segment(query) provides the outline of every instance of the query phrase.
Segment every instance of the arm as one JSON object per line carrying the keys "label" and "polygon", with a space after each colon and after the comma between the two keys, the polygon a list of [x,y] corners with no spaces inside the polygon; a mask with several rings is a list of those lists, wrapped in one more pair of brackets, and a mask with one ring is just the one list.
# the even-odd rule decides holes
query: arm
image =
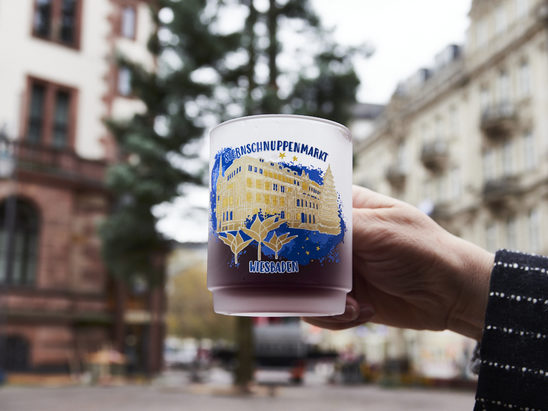
{"label": "arm", "polygon": [[545,410],[548,404],[548,258],[503,250],[497,252],[493,271],[480,354],[481,361],[477,393],[477,409],[514,409]]}
{"label": "arm", "polygon": [[432,220],[412,206],[359,187],[354,187],[353,210],[354,272],[353,289],[347,298],[346,312],[339,316],[308,318],[308,322],[318,326],[335,330],[351,327],[370,321],[399,327],[435,330],[448,329],[481,341],[481,361],[475,410],[545,410],[548,404],[548,258],[511,252],[503,250],[494,255],[445,231]]}

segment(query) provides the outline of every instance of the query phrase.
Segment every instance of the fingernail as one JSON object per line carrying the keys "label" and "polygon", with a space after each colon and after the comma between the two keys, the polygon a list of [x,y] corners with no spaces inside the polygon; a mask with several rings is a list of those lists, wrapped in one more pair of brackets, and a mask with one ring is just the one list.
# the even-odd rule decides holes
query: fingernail
{"label": "fingernail", "polygon": [[350,321],[355,320],[358,316],[358,311],[357,311],[355,306],[351,304],[346,304],[345,311],[344,313],[339,316],[339,318],[346,321]]}

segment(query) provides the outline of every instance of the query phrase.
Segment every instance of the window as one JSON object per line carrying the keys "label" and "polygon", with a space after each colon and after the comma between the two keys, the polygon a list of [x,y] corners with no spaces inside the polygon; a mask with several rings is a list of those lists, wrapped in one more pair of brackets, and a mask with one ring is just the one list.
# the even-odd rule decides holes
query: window
{"label": "window", "polygon": [[505,141],[502,152],[502,156],[503,172],[504,176],[509,176],[514,173],[513,150],[513,145],[511,140],[506,142]]}
{"label": "window", "polygon": [[130,39],[136,39],[136,9],[134,5],[127,5],[122,7],[121,13],[120,36]]}
{"label": "window", "polygon": [[527,15],[529,7],[529,0],[515,0],[517,17],[521,18]]}
{"label": "window", "polygon": [[301,223],[306,223],[306,215],[305,213],[301,213]]}
{"label": "window", "polygon": [[280,189],[280,190],[283,194],[285,191],[285,186],[281,186]]}
{"label": "window", "polygon": [[540,251],[541,246],[540,241],[540,218],[538,210],[532,208],[528,215],[528,223],[529,245],[529,249],[528,251],[532,252],[536,252]]}
{"label": "window", "polygon": [[490,105],[490,98],[491,100],[489,88],[486,86],[482,86],[480,90],[480,107],[482,112],[486,110]]}
{"label": "window", "polygon": [[250,165],[248,165],[248,171],[252,171],[252,166]]}
{"label": "window", "polygon": [[524,166],[525,170],[531,170],[535,168],[537,163],[536,158],[535,144],[533,132],[529,131],[525,133],[523,140],[523,146]]}
{"label": "window", "polygon": [[43,128],[45,107],[45,99],[46,89],[45,85],[36,83],[31,85],[31,97],[27,130],[27,139],[34,143],[38,143],[41,139],[42,132]]}
{"label": "window", "polygon": [[507,71],[503,70],[499,72],[499,75],[497,81],[497,96],[499,104],[504,104],[509,103],[510,99],[510,79]]}
{"label": "window", "polygon": [[285,218],[285,211],[282,210],[280,213],[280,218],[283,219]]}
{"label": "window", "polygon": [[458,114],[457,109],[454,105],[449,108],[449,129],[452,135],[452,137],[456,136],[458,133]]}
{"label": "window", "polygon": [[461,192],[460,169],[457,167],[455,167],[451,169],[449,177],[450,182],[451,198],[453,199],[457,199],[461,196]]}
{"label": "window", "polygon": [[300,206],[300,200],[298,199],[295,201],[297,202],[297,206]]}
{"label": "window", "polygon": [[33,32],[35,36],[43,37],[45,38],[49,37],[51,29],[52,4],[52,0],[37,0],[35,4],[35,9],[33,23]]}
{"label": "window", "polygon": [[518,72],[518,91],[520,97],[528,97],[530,94],[530,70],[529,65],[527,61],[522,61],[519,67]]}
{"label": "window", "polygon": [[35,0],[34,14],[32,22],[32,32],[34,36],[68,46],[79,48],[81,0]]}
{"label": "window", "polygon": [[49,145],[58,148],[63,148],[71,146],[74,140],[74,117],[75,109],[76,91],[68,87],[59,85],[36,79],[29,79],[29,98],[26,125],[26,139],[30,142],[38,144]]}
{"label": "window", "polygon": [[400,169],[406,171],[407,169],[407,157],[406,153],[405,142],[402,141],[399,145],[397,151],[397,163],[400,167]]}
{"label": "window", "polygon": [[65,147],[68,141],[69,125],[70,94],[70,93],[65,90],[57,90],[55,94],[55,100],[53,126],[53,136],[52,145],[59,148]]}
{"label": "window", "polygon": [[489,223],[486,227],[486,246],[487,250],[492,252],[496,251],[497,247],[497,234],[496,225],[493,223]]}
{"label": "window", "polygon": [[506,13],[505,6],[504,4],[500,4],[496,12],[495,19],[495,30],[497,35],[502,33],[506,30],[507,24],[507,17]]}
{"label": "window", "polygon": [[513,217],[509,217],[506,222],[506,247],[509,249],[513,249],[513,250],[517,249],[517,230],[516,219]]}
{"label": "window", "polygon": [[434,200],[438,202],[442,202],[445,201],[446,197],[445,192],[445,187],[444,180],[443,176],[440,176],[435,179],[435,191]]}
{"label": "window", "polygon": [[488,29],[487,22],[485,21],[479,21],[477,25],[476,39],[477,47],[480,47],[485,46],[488,40]]}
{"label": "window", "polygon": [[[21,285],[31,285],[35,283],[38,252],[38,240],[40,223],[38,209],[30,202],[21,198],[11,197],[3,200],[0,204],[0,249],[4,251],[0,255],[0,284]],[[12,221],[12,224],[6,224],[6,221]],[[12,244],[8,248],[6,244]]]}
{"label": "window", "polygon": [[494,180],[496,172],[495,169],[496,164],[495,161],[495,153],[493,149],[489,149],[488,151],[484,152],[483,157],[483,175],[485,181]]}
{"label": "window", "polygon": [[130,96],[132,93],[131,79],[132,77],[131,72],[129,68],[124,66],[118,67],[117,90],[118,94],[122,96]]}
{"label": "window", "polygon": [[444,131],[444,127],[443,120],[438,114],[435,118],[434,123],[434,130],[435,134],[434,139],[439,141],[442,137]]}

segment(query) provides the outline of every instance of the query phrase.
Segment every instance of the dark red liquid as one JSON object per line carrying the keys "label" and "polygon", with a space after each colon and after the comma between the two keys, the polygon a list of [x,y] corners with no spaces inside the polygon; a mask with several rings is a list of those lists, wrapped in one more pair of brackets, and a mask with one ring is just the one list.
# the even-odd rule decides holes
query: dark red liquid
{"label": "dark red liquid", "polygon": [[[251,244],[246,248],[246,252],[238,255],[239,266],[233,264],[234,256],[229,247],[216,238],[210,238],[208,249],[208,289],[214,289],[220,287],[238,287],[275,288],[279,289],[290,288],[324,288],[351,289],[351,275],[347,275],[351,270],[351,253],[346,251],[343,242],[336,246],[339,262],[330,262],[325,259],[323,263],[315,261],[305,265],[299,265],[299,273],[249,273],[249,261],[257,261],[257,244]],[[261,261],[278,261],[273,258],[271,259],[263,255]]]}

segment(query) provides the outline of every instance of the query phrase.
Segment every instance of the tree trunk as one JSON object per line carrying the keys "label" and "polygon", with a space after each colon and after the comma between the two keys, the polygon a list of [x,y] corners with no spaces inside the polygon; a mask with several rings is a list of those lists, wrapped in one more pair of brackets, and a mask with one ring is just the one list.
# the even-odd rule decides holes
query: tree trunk
{"label": "tree trunk", "polygon": [[262,243],[260,242],[258,242],[258,260],[261,261],[262,253],[261,247]]}
{"label": "tree trunk", "polygon": [[[254,359],[253,328],[252,319],[248,317],[236,317],[236,332],[237,354],[236,352],[237,365],[234,371],[234,383],[244,392],[249,392],[249,385],[252,381],[254,369]],[[253,92],[256,87],[255,77],[255,73],[257,61],[254,29],[257,22],[258,13],[253,4],[253,0],[247,0],[247,5],[249,10],[249,14],[245,23],[245,30],[247,37],[247,43],[245,47],[248,53],[248,61],[246,75],[248,82],[247,92],[245,104],[245,115],[251,115],[257,112],[257,108],[253,98]],[[261,258],[261,242],[258,247],[259,261]]]}
{"label": "tree trunk", "polygon": [[118,279],[114,279],[114,284],[116,295],[115,309],[114,324],[114,339],[115,349],[123,353],[125,346],[125,334],[126,330],[125,324],[125,307],[126,303],[127,291],[126,284],[122,281]]}
{"label": "tree trunk", "polygon": [[236,317],[236,326],[237,358],[236,356],[237,364],[235,370],[235,376],[234,380],[236,385],[244,392],[249,392],[249,384],[252,382],[254,369],[254,353],[253,330],[252,317]]}
{"label": "tree trunk", "polygon": [[248,60],[246,77],[248,81],[247,93],[245,105],[245,111],[248,116],[254,113],[256,109],[252,94],[253,90],[256,88],[255,75],[256,61],[257,63],[255,44],[255,33],[254,28],[258,18],[258,14],[253,4],[253,0],[248,0],[247,5],[249,9],[249,14],[246,20],[245,29],[247,36],[247,42],[246,46],[248,54]]}
{"label": "tree trunk", "polygon": [[273,91],[277,91],[277,85],[278,69],[276,60],[279,53],[277,38],[277,31],[278,27],[277,23],[278,15],[278,10],[276,0],[269,0],[269,7],[267,15],[267,23],[269,39],[268,54],[269,78],[269,86]]}

